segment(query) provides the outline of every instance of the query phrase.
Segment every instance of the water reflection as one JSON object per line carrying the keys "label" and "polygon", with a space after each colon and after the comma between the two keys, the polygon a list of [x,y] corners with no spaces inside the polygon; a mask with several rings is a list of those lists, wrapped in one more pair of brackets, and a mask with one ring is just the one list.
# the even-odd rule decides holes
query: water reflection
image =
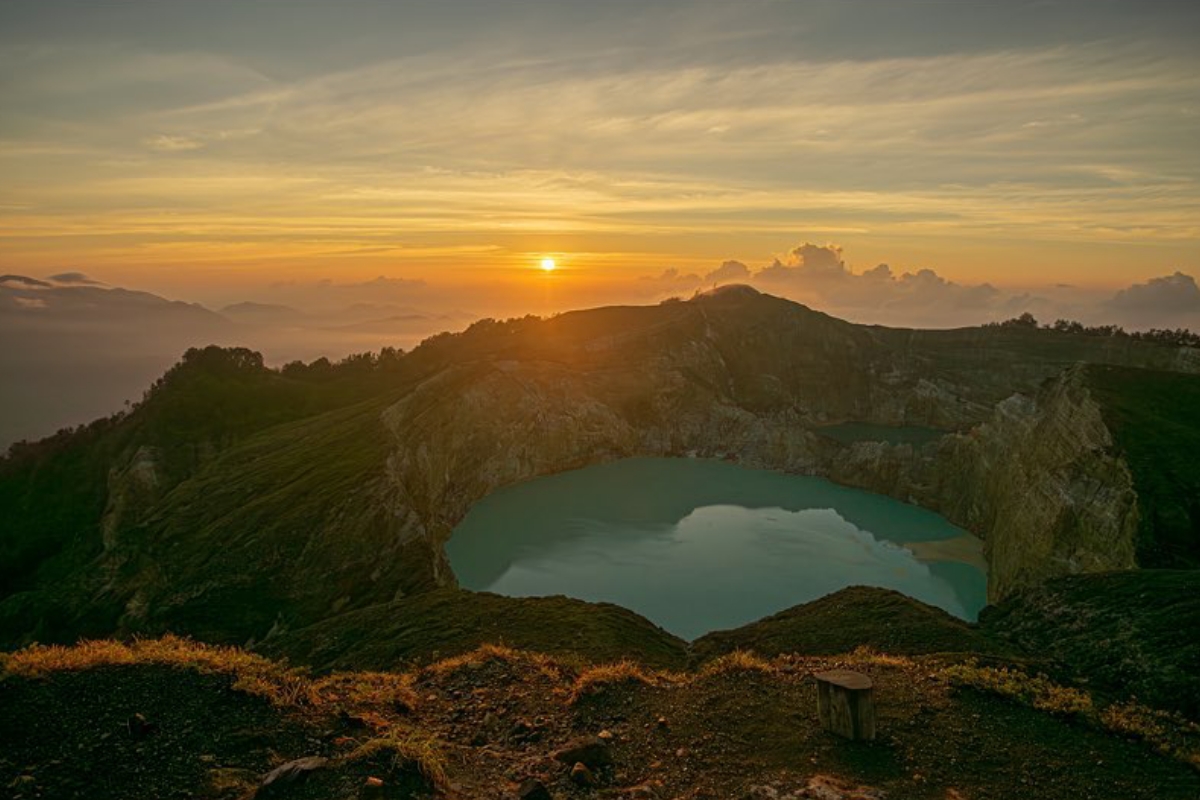
{"label": "water reflection", "polygon": [[972,563],[920,559],[904,543],[956,539],[966,534],[935,514],[881,496],[837,486],[826,481],[741,468],[719,462],[675,459],[631,459],[532,481],[502,490],[479,503],[459,526],[446,549],[462,586],[516,596],[563,594],[587,600],[616,602],[634,610],[684,638],[741,624],[854,584],[890,587],[967,619],[974,619],[985,600],[985,575]]}

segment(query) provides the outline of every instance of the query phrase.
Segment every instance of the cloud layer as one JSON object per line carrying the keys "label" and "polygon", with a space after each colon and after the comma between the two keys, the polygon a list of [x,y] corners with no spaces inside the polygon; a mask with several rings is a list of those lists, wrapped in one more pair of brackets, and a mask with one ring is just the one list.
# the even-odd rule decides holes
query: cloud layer
{"label": "cloud layer", "polygon": [[948,280],[929,268],[898,273],[885,263],[860,271],[851,270],[841,245],[804,243],[756,271],[738,261],[728,261],[703,276],[671,269],[643,281],[662,295],[686,296],[716,284],[749,283],[767,292],[794,299],[851,321],[912,327],[944,327],[967,326],[1008,319],[1029,311],[1044,322],[1070,318],[1089,324],[1118,324],[1131,329],[1184,327],[1200,331],[1200,289],[1192,276],[1180,272],[1133,284],[1115,293],[1049,284],[1034,292],[1005,291],[987,282],[968,284]]}

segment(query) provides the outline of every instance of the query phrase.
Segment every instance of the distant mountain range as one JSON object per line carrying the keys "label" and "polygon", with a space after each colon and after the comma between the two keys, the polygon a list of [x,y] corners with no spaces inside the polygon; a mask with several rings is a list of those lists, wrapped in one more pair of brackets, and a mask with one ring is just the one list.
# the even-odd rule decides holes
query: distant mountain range
{"label": "distant mountain range", "polygon": [[247,344],[265,353],[273,363],[329,357],[333,359],[386,346],[410,348],[426,336],[467,324],[465,316],[428,313],[395,304],[353,304],[339,310],[312,313],[281,304],[246,302],[231,304],[216,312],[198,304],[169,300],[151,293],[106,286],[71,274],[43,280],[19,275],[0,275],[0,337],[6,344],[0,351],[0,452],[15,440],[40,438],[62,428],[110,414],[139,399],[144,388],[192,346]]}

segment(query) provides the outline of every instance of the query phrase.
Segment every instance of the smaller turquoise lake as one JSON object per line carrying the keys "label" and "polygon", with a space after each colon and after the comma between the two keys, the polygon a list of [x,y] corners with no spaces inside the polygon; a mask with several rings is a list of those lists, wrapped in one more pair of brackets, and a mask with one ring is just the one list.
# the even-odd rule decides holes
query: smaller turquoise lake
{"label": "smaller turquoise lake", "polygon": [[462,587],[520,597],[562,594],[584,600],[613,602],[633,610],[689,641],[709,631],[732,628],[855,584],[890,588],[973,621],[987,601],[980,541],[932,512],[890,498],[837,485],[822,479],[748,469],[717,461],[639,457],[532,480],[501,489],[475,505],[455,530],[445,549]]}

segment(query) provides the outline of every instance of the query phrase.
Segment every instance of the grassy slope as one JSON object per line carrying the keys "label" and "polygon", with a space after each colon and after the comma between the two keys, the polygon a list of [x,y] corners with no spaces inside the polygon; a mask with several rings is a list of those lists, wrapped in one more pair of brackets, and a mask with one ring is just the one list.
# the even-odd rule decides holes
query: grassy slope
{"label": "grassy slope", "polygon": [[891,590],[858,586],[845,589],[812,602],[794,607],[733,630],[713,632],[698,639],[692,645],[692,659],[701,662],[737,650],[751,650],[765,656],[793,653],[820,655],[843,653],[865,646],[884,652],[907,655],[957,652],[987,655],[1009,653],[1007,647],[980,632],[974,627],[938,609]]}
{"label": "grassy slope", "polygon": [[99,524],[108,500],[111,470],[121,468],[139,447],[154,447],[157,482],[164,493],[194,472],[207,458],[259,431],[347,404],[364,388],[353,376],[321,383],[288,378],[266,368],[249,351],[210,348],[192,351],[163,377],[133,411],[34,443],[14,446],[11,456],[0,460],[0,506],[6,510],[0,528],[0,596],[56,582],[100,551]]}
{"label": "grassy slope", "polygon": [[[541,779],[556,798],[638,796],[716,798],[744,798],[753,785],[771,785],[782,796],[843,796],[813,787],[869,788],[888,797],[918,800],[1104,799],[1190,800],[1200,794],[1200,772],[1131,738],[1115,735],[1078,715],[1046,710],[956,683],[936,660],[892,657],[780,658],[768,663],[743,656],[725,658],[698,672],[672,675],[610,668],[584,669],[528,653],[492,648],[400,675],[350,674],[312,681],[230,650],[213,654],[201,645],[139,644],[130,659],[77,658],[67,651],[14,656],[0,682],[6,713],[0,717],[0,781],[16,798],[86,796],[99,800],[134,797],[242,798],[274,764],[315,754],[332,759],[325,769],[272,797],[358,797],[368,775],[383,779],[382,798],[426,797],[429,785],[418,770],[444,768],[458,798],[511,797],[526,776]],[[872,744],[844,742],[822,731],[817,720],[814,671],[851,667],[874,679],[880,737]],[[552,754],[577,735],[610,731],[613,766],[598,770],[599,789],[575,787]],[[136,712],[157,728],[142,736],[131,735],[126,722]],[[101,655],[121,655],[119,647],[92,647]],[[649,786],[649,795],[622,792],[637,785]],[[1184,745],[1195,755],[1195,734]]]}
{"label": "grassy slope", "polygon": [[1138,555],[1139,565],[1151,567],[1200,567],[1200,376],[1094,365],[1088,369],[1088,383],[1102,407],[1102,413],[1133,476],[1141,516]]}
{"label": "grassy slope", "polygon": [[[327,614],[327,604],[314,608],[303,588],[306,577],[342,584],[365,603],[390,599],[391,594],[371,598],[369,575],[390,542],[388,512],[366,497],[386,458],[386,440],[378,413],[394,393],[395,376],[347,374],[313,384],[254,366],[193,365],[180,367],[133,413],[22,451],[0,464],[0,502],[16,511],[0,524],[1,577],[0,640],[17,643],[31,635],[41,641],[71,641],[78,635],[103,635],[115,631],[130,591],[143,591],[155,599],[146,628],[162,631],[165,626],[220,641],[240,641],[271,626],[277,614],[286,609],[300,617]],[[108,576],[88,564],[102,552],[99,521],[109,499],[110,475],[141,446],[153,447],[157,487],[143,506],[123,515],[106,562],[118,565],[125,595],[100,590]],[[430,583],[415,569],[402,584],[415,590]],[[191,596],[168,597],[175,588],[191,588]],[[219,591],[196,589],[225,583]],[[424,551],[415,563],[431,562]]]}
{"label": "grassy slope", "polygon": [[393,669],[411,663],[423,663],[468,652],[483,644],[499,642],[515,647],[594,662],[632,658],[653,668],[680,668],[686,660],[686,643],[631,611],[611,604],[586,602],[565,597],[519,598],[451,589],[443,589],[332,617],[263,643],[265,652],[321,669]]}
{"label": "grassy slope", "polygon": [[[385,401],[374,400],[294,423],[273,427],[227,450],[170,493],[141,527],[129,532],[131,550],[149,553],[156,567],[143,576],[157,600],[155,624],[217,640],[243,640],[255,630],[266,630],[281,611],[301,620],[326,613],[328,608],[310,597],[339,587],[361,600],[379,602],[387,597],[370,597],[372,582],[366,579],[376,568],[399,569],[385,559],[391,542],[387,510],[372,500],[372,489],[382,477],[388,442],[379,415]],[[409,586],[426,586],[415,573]],[[172,598],[173,591],[187,587],[192,591]],[[219,586],[197,595],[196,587]]]}
{"label": "grassy slope", "polygon": [[1194,718],[1200,718],[1200,571],[1139,570],[1127,572],[1071,576],[1050,581],[1035,590],[984,611],[982,628],[1056,665],[1055,673],[1065,679],[1080,680],[1097,688],[1121,695],[1131,694],[1152,705],[1180,710]]}

